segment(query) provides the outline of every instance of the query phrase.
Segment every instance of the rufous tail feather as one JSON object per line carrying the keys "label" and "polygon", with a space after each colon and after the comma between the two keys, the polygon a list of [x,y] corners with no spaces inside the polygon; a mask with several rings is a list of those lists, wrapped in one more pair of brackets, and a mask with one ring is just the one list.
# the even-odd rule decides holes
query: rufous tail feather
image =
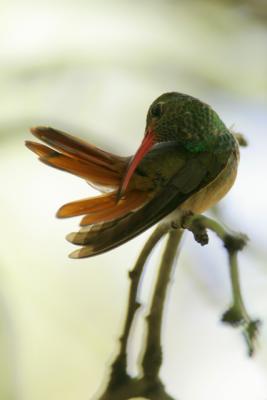
{"label": "rufous tail feather", "polygon": [[121,182],[121,178],[127,166],[129,158],[125,157],[121,157],[102,150],[82,140],[76,138],[68,134],[49,127],[35,127],[30,130],[37,138],[48,144],[51,148],[45,145],[31,141],[26,141],[26,146],[39,156],[40,161],[50,166],[69,172],[86,180],[93,185],[106,188],[117,189]]}
{"label": "rufous tail feather", "polygon": [[87,225],[112,220],[116,218],[120,218],[128,213],[137,209],[141,206],[143,206],[149,197],[148,192],[142,192],[135,190],[128,192],[118,203],[116,199],[116,192],[113,192],[95,197],[76,201],[64,205],[57,211],[57,217],[62,218],[84,215],[86,216],[81,221],[81,225]]}

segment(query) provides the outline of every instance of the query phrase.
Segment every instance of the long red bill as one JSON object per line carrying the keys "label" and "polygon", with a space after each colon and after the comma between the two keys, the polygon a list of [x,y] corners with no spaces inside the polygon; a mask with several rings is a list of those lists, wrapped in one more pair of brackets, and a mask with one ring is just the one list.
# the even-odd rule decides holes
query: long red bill
{"label": "long red bill", "polygon": [[132,159],[129,164],[122,182],[117,194],[117,200],[118,200],[122,197],[126,190],[130,180],[134,172],[145,155],[148,152],[155,142],[155,136],[152,130],[148,129],[142,142],[139,148]]}

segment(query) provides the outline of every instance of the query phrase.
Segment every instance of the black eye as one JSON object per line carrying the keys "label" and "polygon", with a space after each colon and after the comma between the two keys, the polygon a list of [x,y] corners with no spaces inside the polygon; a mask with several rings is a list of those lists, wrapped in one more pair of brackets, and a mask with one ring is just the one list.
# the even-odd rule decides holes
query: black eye
{"label": "black eye", "polygon": [[157,104],[153,105],[150,111],[151,116],[154,117],[158,118],[161,117],[161,116],[163,112],[163,103],[155,103]]}

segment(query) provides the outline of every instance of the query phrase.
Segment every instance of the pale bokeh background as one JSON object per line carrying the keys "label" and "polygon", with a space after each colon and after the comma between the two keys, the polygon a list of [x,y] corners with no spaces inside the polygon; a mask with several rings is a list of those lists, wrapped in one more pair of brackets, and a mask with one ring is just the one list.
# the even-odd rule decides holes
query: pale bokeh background
{"label": "pale bokeh background", "polygon": [[[123,154],[132,154],[142,139],[147,108],[154,98],[166,91],[181,91],[198,97],[212,105],[228,125],[245,134],[251,145],[242,151],[239,175],[235,187],[221,204],[220,212],[225,222],[234,229],[247,232],[252,240],[240,258],[242,282],[245,297],[250,313],[264,320],[257,355],[248,360],[241,334],[219,323],[220,316],[229,304],[230,292],[225,254],[219,241],[213,235],[208,247],[200,248],[188,234],[171,289],[165,321],[164,342],[164,363],[161,374],[170,392],[181,400],[267,400],[267,256],[266,245],[267,51],[267,9],[265,0],[227,1],[117,1],[61,0],[57,1],[1,0],[0,5],[0,205],[1,236],[0,247],[0,398],[11,400],[88,400],[98,389],[108,371],[106,367],[115,354],[125,309],[128,286],[127,275],[148,233],[111,252],[90,260],[72,261],[66,257],[73,248],[63,237],[76,227],[76,220],[58,221],[53,216],[62,203],[87,196],[93,191],[81,180],[42,165],[24,146],[23,141],[30,138],[28,126],[45,124],[70,131],[96,144]],[[145,304],[156,261],[154,257],[141,298]]]}

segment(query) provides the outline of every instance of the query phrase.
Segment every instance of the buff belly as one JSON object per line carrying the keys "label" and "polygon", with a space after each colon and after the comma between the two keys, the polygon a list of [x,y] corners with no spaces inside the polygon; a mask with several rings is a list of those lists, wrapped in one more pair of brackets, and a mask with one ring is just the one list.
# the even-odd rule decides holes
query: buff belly
{"label": "buff belly", "polygon": [[236,178],[239,158],[234,152],[231,157],[230,157],[226,166],[213,182],[208,185],[193,195],[182,204],[180,205],[179,209],[185,210],[189,210],[196,213],[201,213],[213,206],[224,197],[231,188]]}

